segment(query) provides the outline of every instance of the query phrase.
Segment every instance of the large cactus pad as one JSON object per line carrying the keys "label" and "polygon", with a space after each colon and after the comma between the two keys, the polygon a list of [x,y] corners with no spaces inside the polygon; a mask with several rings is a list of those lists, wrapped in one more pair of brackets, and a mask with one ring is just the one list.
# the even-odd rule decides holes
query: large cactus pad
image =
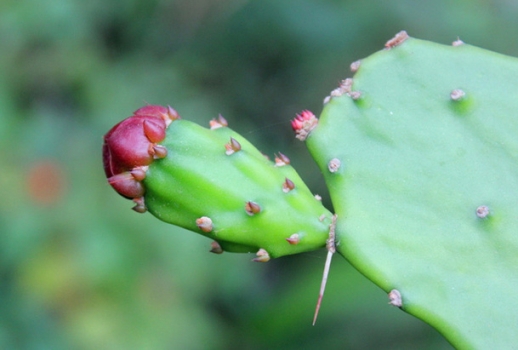
{"label": "large cactus pad", "polygon": [[347,80],[328,98],[317,127],[308,135],[307,145],[325,176],[338,218],[337,229],[338,251],[364,274],[387,292],[396,289],[392,296],[401,295],[402,309],[432,324],[455,346],[463,348],[506,348],[518,342],[518,60],[458,42],[447,46],[405,37],[401,32],[381,51],[352,65],[355,74],[352,80]]}

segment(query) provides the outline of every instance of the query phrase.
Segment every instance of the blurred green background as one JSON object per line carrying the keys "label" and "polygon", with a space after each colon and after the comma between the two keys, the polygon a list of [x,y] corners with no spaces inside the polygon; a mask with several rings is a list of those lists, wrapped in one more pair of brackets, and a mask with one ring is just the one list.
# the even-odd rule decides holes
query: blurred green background
{"label": "blurred green background", "polygon": [[329,202],[324,183],[303,145],[293,137],[288,120],[305,108],[320,113],[323,98],[344,78],[350,75],[348,64],[377,50],[402,28],[412,36],[448,44],[459,37],[465,42],[518,57],[518,3],[514,0],[347,1],[329,0],[163,0],[2,0],[0,4],[0,230],[0,349],[447,349],[451,347],[433,328],[387,304],[387,295],[352,269],[345,260],[336,255],[318,322],[313,328],[311,322],[324,264],[325,251],[277,259],[266,264],[251,263],[252,255],[208,254],[210,240],[129,210],[132,204],[116,194],[105,181],[101,163],[102,135],[113,125],[146,103],[172,105],[184,118],[204,124],[221,112],[235,130],[252,140],[266,155],[281,151],[288,155],[312,190]]}

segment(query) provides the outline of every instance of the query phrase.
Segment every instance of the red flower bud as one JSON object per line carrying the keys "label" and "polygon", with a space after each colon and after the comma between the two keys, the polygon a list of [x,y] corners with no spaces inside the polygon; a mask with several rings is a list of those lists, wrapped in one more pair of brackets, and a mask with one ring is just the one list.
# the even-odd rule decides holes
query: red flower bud
{"label": "red flower bud", "polygon": [[315,128],[318,123],[318,120],[312,112],[308,110],[304,110],[299,114],[291,122],[292,127],[296,134],[296,138],[301,139],[299,140],[304,141],[312,130]]}
{"label": "red flower bud", "polygon": [[167,155],[167,151],[164,147],[156,144],[165,138],[165,130],[172,121],[179,118],[177,112],[170,107],[150,105],[139,109],[130,117],[117,124],[104,136],[103,153],[103,163],[106,176],[111,186],[121,195],[128,198],[134,198],[143,197],[144,189],[140,182],[146,177],[142,167],[148,166],[155,158],[162,158]]}

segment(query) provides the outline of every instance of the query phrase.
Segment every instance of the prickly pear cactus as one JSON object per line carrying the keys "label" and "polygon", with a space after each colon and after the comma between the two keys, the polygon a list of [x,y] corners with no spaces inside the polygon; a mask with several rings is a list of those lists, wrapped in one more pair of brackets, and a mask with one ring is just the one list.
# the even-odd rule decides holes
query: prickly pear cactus
{"label": "prickly pear cactus", "polygon": [[402,31],[386,44],[385,49],[350,65],[355,77],[346,80],[325,99],[325,106],[318,122],[310,117],[295,119],[294,126],[300,139],[306,139],[307,146],[324,174],[338,218],[336,228],[337,250],[365,275],[389,293],[390,303],[436,327],[457,348],[501,349],[513,347],[518,341],[518,60],[464,44],[459,40],[447,46],[410,38]]}
{"label": "prickly pear cactus", "polygon": [[220,117],[211,121],[209,129],[180,118],[175,109],[158,106],[145,106],[115,126],[105,135],[103,150],[104,167],[108,181],[118,193],[136,203],[134,210],[142,213],[147,211],[163,221],[183,227],[213,239],[211,252],[255,252],[257,256],[254,261],[265,262],[271,258],[313,250],[324,247],[329,234],[332,215],[310,191],[290,164],[289,158],[279,152],[273,163],[241,136],[228,128],[226,120]]}

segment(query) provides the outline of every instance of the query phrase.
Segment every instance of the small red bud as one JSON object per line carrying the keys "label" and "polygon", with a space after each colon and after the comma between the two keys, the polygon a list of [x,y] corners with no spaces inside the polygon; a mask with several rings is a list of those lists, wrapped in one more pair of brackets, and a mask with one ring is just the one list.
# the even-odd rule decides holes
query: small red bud
{"label": "small red bud", "polygon": [[308,110],[304,110],[299,114],[291,122],[292,127],[296,134],[296,138],[303,141],[307,138],[309,134],[318,124],[318,120],[313,113]]}
{"label": "small red bud", "polygon": [[165,130],[172,121],[179,118],[175,110],[170,107],[150,105],[138,109],[131,117],[125,119],[117,124],[104,136],[103,153],[103,163],[106,176],[111,186],[121,195],[128,198],[138,198],[143,196],[144,192],[143,185],[139,183],[145,178],[146,167],[157,158],[164,158],[167,154],[167,149],[163,146],[156,144],[165,138]]}

